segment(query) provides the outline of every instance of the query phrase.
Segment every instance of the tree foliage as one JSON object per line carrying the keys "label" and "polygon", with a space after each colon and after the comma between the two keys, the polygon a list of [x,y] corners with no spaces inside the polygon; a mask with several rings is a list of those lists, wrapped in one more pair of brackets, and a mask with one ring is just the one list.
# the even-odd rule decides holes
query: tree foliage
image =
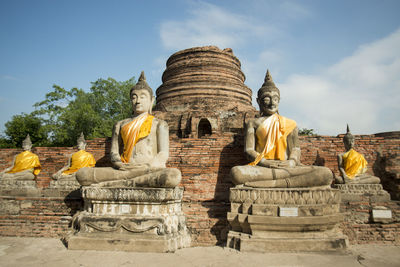
{"label": "tree foliage", "polygon": [[[57,85],[53,85],[53,91],[47,93],[43,101],[33,104],[36,110],[30,114],[17,115],[13,117],[11,121],[7,122],[5,132],[6,136],[15,146],[19,146],[21,138],[25,138],[27,132],[30,134],[34,145],[65,146],[71,146],[76,144],[76,139],[82,131],[88,139],[100,137],[107,137],[111,136],[113,125],[116,121],[131,116],[131,107],[129,95],[129,91],[136,84],[133,77],[126,81],[119,82],[112,78],[104,79],[100,79],[91,83],[91,87],[89,92],[76,88],[68,90]],[[26,122],[31,121],[31,124],[21,123],[22,117]],[[35,145],[34,138],[39,141]],[[22,127],[17,125],[31,125]]]}
{"label": "tree foliage", "polygon": [[11,120],[5,123],[5,133],[7,137],[2,139],[2,146],[6,146],[13,147],[21,147],[23,141],[26,137],[27,134],[30,134],[30,138],[32,142],[35,146],[40,146],[47,145],[47,135],[41,119],[36,116],[32,114],[27,114],[23,113],[20,115],[14,115]]}
{"label": "tree foliage", "polygon": [[300,128],[299,131],[299,135],[302,136],[313,136],[317,135],[314,131],[314,129],[302,128]]}

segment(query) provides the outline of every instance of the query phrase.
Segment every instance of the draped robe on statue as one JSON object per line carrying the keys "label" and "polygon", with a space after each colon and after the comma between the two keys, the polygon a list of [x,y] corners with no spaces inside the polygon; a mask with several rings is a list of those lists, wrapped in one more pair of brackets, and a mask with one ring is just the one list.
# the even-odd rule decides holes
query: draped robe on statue
{"label": "draped robe on statue", "polygon": [[141,139],[146,137],[150,134],[152,123],[154,116],[148,114],[148,113],[144,113],[139,116],[135,118],[132,122],[128,123],[121,128],[121,135],[124,145],[124,150],[121,156],[121,161],[125,163],[129,163],[132,155],[133,150],[137,142]]}
{"label": "draped robe on statue", "polygon": [[76,172],[80,169],[84,167],[94,167],[96,163],[96,162],[92,154],[87,152],[84,150],[80,150],[72,155],[71,160],[71,165],[68,169],[63,172],[64,175],[68,175],[72,174]]}
{"label": "draped robe on statue", "polygon": [[256,133],[257,140],[256,147],[256,151],[259,153],[257,157],[253,162],[248,164],[252,166],[256,166],[260,162],[262,158],[269,159],[279,160],[283,160],[287,159],[286,151],[287,145],[287,136],[294,130],[296,126],[296,121],[286,118],[275,113],[268,118],[257,128]]}
{"label": "draped robe on statue", "polygon": [[349,151],[344,154],[343,153],[342,159],[343,157],[343,165],[345,172],[349,179],[352,179],[358,175],[364,173],[366,170],[367,165],[367,161],[365,160],[364,156],[353,149],[350,149]]}
{"label": "draped robe on statue", "polygon": [[15,163],[12,169],[6,173],[16,173],[31,169],[33,169],[33,173],[35,176],[38,175],[41,169],[39,158],[37,155],[29,151],[24,151],[16,156]]}

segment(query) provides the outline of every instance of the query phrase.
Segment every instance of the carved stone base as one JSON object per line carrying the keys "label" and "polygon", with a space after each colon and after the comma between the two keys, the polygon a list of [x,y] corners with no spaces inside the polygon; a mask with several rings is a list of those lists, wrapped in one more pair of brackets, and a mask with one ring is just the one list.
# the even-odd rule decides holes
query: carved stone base
{"label": "carved stone base", "polygon": [[325,251],[343,249],[347,247],[347,238],[336,229],[336,225],[343,220],[343,216],[340,212],[340,191],[326,187],[304,188],[259,188],[237,187],[230,190],[231,212],[228,212],[227,218],[232,228],[228,235],[227,246],[244,251],[266,252],[271,251]]}
{"label": "carved stone base", "polygon": [[58,180],[54,180],[50,181],[50,183],[49,188],[54,189],[72,190],[75,190],[80,188],[80,185],[76,179],[71,180],[63,179],[65,180],[62,179]]}
{"label": "carved stone base", "polygon": [[245,252],[289,252],[308,251],[306,252],[331,251],[344,250],[348,245],[347,237],[343,235],[340,231],[334,229],[322,232],[267,232],[261,237],[254,236],[250,234],[241,233],[232,231],[229,232],[227,242],[227,246]]}
{"label": "carved stone base", "polygon": [[190,246],[190,238],[186,226],[186,219],[181,209],[181,201],[183,194],[183,188],[166,189],[162,188],[110,188],[82,187],[82,196],[85,202],[85,206],[83,211],[74,216],[73,223],[74,233],[67,237],[68,249],[97,250],[118,250],[144,252],[172,252],[177,249]]}
{"label": "carved stone base", "polygon": [[40,191],[36,186],[36,182],[33,180],[23,180],[5,179],[1,179],[0,182],[0,194],[2,195],[13,196],[24,196],[35,197],[40,195]]}
{"label": "carved stone base", "polygon": [[342,194],[342,202],[355,201],[383,202],[390,201],[390,195],[387,191],[383,190],[382,184],[335,184],[334,187],[340,190]]}

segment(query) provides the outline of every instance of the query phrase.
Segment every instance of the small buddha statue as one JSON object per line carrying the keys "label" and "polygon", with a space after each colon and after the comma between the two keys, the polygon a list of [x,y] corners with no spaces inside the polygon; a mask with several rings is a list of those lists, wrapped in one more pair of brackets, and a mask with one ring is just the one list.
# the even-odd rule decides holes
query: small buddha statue
{"label": "small buddha statue", "polygon": [[132,117],[119,121],[114,125],[112,135],[110,156],[113,167],[108,167],[82,168],[76,173],[76,177],[79,183],[84,186],[115,187],[157,187],[172,188],[177,186],[181,179],[181,174],[179,170],[174,168],[166,168],[166,164],[169,154],[169,132],[167,123],[151,115],[151,110],[155,99],[153,91],[147,83],[143,71],[137,83],[130,91],[130,95],[133,111]]}
{"label": "small buddha statue", "polygon": [[348,124],[347,127],[347,132],[345,136],[344,134],[343,141],[346,152],[338,155],[337,158],[339,170],[342,176],[335,176],[335,183],[342,184],[379,184],[381,179],[377,177],[370,174],[366,173],[368,164],[363,155],[353,149],[355,142],[355,137],[351,134]]}
{"label": "small buddha statue", "polygon": [[0,174],[0,178],[3,180],[9,179],[12,180],[34,180],[39,173],[41,169],[39,158],[37,155],[31,152],[32,144],[29,134],[28,134],[22,143],[22,147],[24,151],[20,153],[14,157],[12,166],[4,170]]}
{"label": "small buddha statue", "polygon": [[284,188],[303,187],[308,187],[330,185],[333,178],[332,172],[327,167],[313,166],[305,166],[300,163],[300,149],[298,135],[298,129],[295,121],[282,116],[278,112],[278,108],[280,100],[280,92],[273,81],[269,71],[267,71],[264,83],[258,91],[258,96],[257,100],[260,110],[261,116],[250,120],[246,125],[245,134],[245,152],[250,164],[243,166],[236,166],[231,169],[232,182],[236,185],[244,185],[250,187]]}
{"label": "small buddha statue", "polygon": [[85,151],[86,145],[86,141],[82,132],[77,141],[77,147],[79,151],[73,154],[68,157],[68,163],[61,169],[51,176],[55,180],[64,181],[68,180],[69,181],[76,181],[76,173],[80,168],[87,167],[91,168],[95,166],[96,162],[94,156],[90,153]]}

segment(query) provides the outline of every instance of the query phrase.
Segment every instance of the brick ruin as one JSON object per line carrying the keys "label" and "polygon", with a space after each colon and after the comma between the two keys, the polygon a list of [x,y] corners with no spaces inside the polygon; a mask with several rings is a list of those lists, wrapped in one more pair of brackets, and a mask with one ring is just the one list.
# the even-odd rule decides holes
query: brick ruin
{"label": "brick ruin", "polygon": [[[257,113],[251,102],[252,91],[244,83],[245,77],[240,67],[240,62],[233,54],[231,49],[220,50],[216,47],[198,47],[177,52],[168,59],[162,79],[163,83],[156,91],[157,99],[154,115],[167,121],[170,128],[170,155],[168,166],[180,169],[182,173],[182,181],[180,186],[184,187],[183,208],[187,218],[193,246],[206,246],[224,243],[228,229],[226,215],[229,210],[229,188],[233,186],[230,180],[229,171],[233,166],[247,164],[243,151],[243,127],[248,118],[254,117]],[[72,217],[83,206],[78,192],[57,192],[48,188],[51,180],[50,176],[66,164],[66,156],[77,150],[71,147],[37,147],[32,150],[39,156],[42,166],[42,171],[37,178],[37,186],[40,190],[40,195],[28,196],[3,191],[0,197],[0,235],[17,236],[46,236],[57,237],[65,234]],[[400,132],[379,134],[356,136],[356,149],[364,155],[369,163],[369,172],[381,177],[384,188],[391,193],[393,199],[400,200]],[[364,220],[357,220],[343,223],[342,228],[352,243],[386,242],[400,244],[400,205],[395,201],[388,203],[377,203],[391,208],[395,219],[391,224],[371,223],[368,218],[370,203],[362,202],[344,204],[343,211],[365,212]],[[343,135],[335,136],[314,136],[300,137],[303,164],[326,166],[338,175],[336,155],[344,151],[342,140]],[[87,151],[95,156],[97,162],[96,166],[110,166],[109,160],[110,138],[88,140]],[[0,171],[11,165],[14,156],[23,150],[20,149],[0,149]]]}

